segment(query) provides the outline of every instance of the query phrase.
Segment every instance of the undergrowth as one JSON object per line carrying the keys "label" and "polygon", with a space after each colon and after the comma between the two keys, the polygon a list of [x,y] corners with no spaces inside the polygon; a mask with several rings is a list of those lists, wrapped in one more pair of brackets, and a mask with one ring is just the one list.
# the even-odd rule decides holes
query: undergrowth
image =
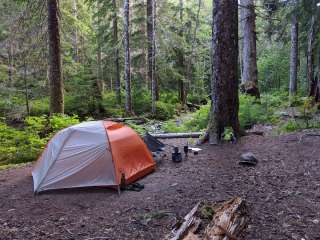
{"label": "undergrowth", "polygon": [[[259,101],[254,97],[249,96],[245,95],[240,95],[239,118],[240,124],[242,128],[247,129],[258,123],[265,124],[274,124],[278,122],[279,118],[274,114],[277,108],[276,106],[280,106],[284,102],[280,97],[276,97],[272,95],[263,95]],[[203,131],[207,126],[208,120],[208,116],[210,109],[210,104],[208,104],[203,106],[189,117],[185,120],[179,121],[175,120],[171,120],[167,121],[164,125],[164,130],[167,132],[182,132],[199,131]]]}
{"label": "undergrowth", "polygon": [[77,116],[56,115],[49,117],[45,116],[35,117],[27,117],[25,120],[23,129],[18,129],[7,125],[4,121],[4,119],[0,119],[0,165],[12,164],[16,164],[35,160],[46,144],[51,137],[59,130],[74,124],[79,123],[79,120]]}

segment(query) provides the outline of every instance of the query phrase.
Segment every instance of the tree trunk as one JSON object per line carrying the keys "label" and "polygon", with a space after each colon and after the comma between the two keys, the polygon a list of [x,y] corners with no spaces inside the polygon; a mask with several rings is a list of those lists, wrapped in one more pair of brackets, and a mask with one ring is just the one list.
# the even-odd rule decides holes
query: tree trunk
{"label": "tree trunk", "polygon": [[313,94],[313,89],[314,75],[314,71],[315,45],[315,18],[314,14],[311,18],[311,20],[308,38],[308,42],[307,59],[307,79],[309,90],[309,96],[312,96]]}
{"label": "tree trunk", "polygon": [[318,68],[317,75],[314,77],[310,87],[310,91],[309,96],[313,98],[315,102],[320,102],[320,52],[319,50],[318,56],[319,60],[318,61]]}
{"label": "tree trunk", "polygon": [[125,64],[124,77],[125,81],[126,97],[125,110],[127,115],[131,115],[132,113],[132,106],[131,87],[131,65],[130,60],[131,62],[130,55],[130,45],[129,26],[130,20],[129,3],[130,5],[129,0],[124,0],[124,42],[125,60]]}
{"label": "tree trunk", "polygon": [[9,43],[8,48],[8,85],[11,87],[13,87],[13,68],[14,70],[13,63],[13,49],[12,44],[10,39],[9,38],[8,45]]}
{"label": "tree trunk", "polygon": [[[313,93],[314,100],[317,102],[320,102],[320,59],[317,61],[319,61],[318,66],[318,70],[316,82]],[[319,55],[320,57],[320,52]]]}
{"label": "tree trunk", "polygon": [[63,92],[64,88],[62,74],[61,54],[60,43],[59,21],[58,14],[58,0],[47,0],[48,16],[48,28],[49,50],[49,71],[50,93],[50,114],[57,113],[64,113],[64,94]]}
{"label": "tree trunk", "polygon": [[156,68],[156,42],[155,25],[156,21],[155,17],[156,13],[156,1],[154,0],[147,0],[147,24],[148,30],[147,28],[148,36],[148,74],[149,82],[151,79],[151,88],[152,104],[151,102],[152,108],[152,115],[155,116],[156,112],[156,102],[158,99],[157,95],[158,91],[157,89]]}
{"label": "tree trunk", "polygon": [[[99,14],[98,19],[97,26],[97,67],[96,86],[96,99],[98,103],[98,108],[102,110],[101,103],[103,97],[104,87],[103,71],[102,66],[102,52],[101,48],[102,40],[100,30],[101,22],[101,18]],[[101,6],[100,3],[97,3],[97,14]]]}
{"label": "tree trunk", "polygon": [[[76,62],[78,62],[78,32],[77,27],[74,27],[73,32],[72,44],[73,46],[73,60]],[[72,10],[73,16],[77,21],[78,15],[77,4],[77,0],[73,0],[72,3]]]}
{"label": "tree trunk", "polygon": [[27,114],[29,117],[30,113],[29,100],[28,91],[27,76],[27,68],[26,61],[24,58],[23,63],[24,70],[23,75],[24,82],[25,92],[25,101]]}
{"label": "tree trunk", "polygon": [[315,52],[315,48],[316,32],[315,28],[316,24],[315,16],[313,15],[311,19],[310,31],[309,32],[308,43],[307,64],[307,79],[309,86],[309,96],[314,98],[315,101],[318,102],[320,101],[320,65],[319,63],[317,76],[314,76],[314,72]]}
{"label": "tree trunk", "polygon": [[198,8],[196,18],[196,22],[192,39],[191,46],[191,51],[190,55],[188,59],[187,68],[187,80],[188,88],[190,91],[190,87],[192,83],[192,70],[193,62],[195,59],[194,52],[196,41],[197,33],[199,25],[199,21],[200,13],[201,8],[202,0],[198,0]]}
{"label": "tree trunk", "polygon": [[292,96],[296,95],[297,91],[297,82],[298,62],[298,53],[299,49],[298,42],[298,22],[296,14],[294,13],[291,20],[291,45],[290,64],[290,77],[289,92],[290,96]]}
{"label": "tree trunk", "polygon": [[[185,74],[185,61],[184,50],[182,46],[179,47],[178,52],[177,60],[180,70],[180,74],[182,77],[183,78],[179,80],[179,95],[180,103],[181,103],[183,107],[185,107],[187,99],[186,94],[186,89],[184,76]],[[179,15],[181,26],[181,28],[179,32],[180,37],[182,38],[184,34],[183,33],[184,29],[183,28],[183,20],[184,4],[184,0],[179,0]]]}
{"label": "tree trunk", "polygon": [[97,84],[96,82],[97,87],[97,91],[98,95],[102,98],[103,93],[104,89],[103,73],[102,68],[102,59],[101,54],[102,56],[101,50],[100,39],[98,39],[97,57]]}
{"label": "tree trunk", "polygon": [[114,56],[115,76],[114,75],[115,80],[116,96],[117,102],[120,106],[121,102],[121,87],[120,72],[119,55],[118,36],[118,24],[117,9],[117,5],[116,0],[112,0],[113,6],[113,38]]}
{"label": "tree trunk", "polygon": [[157,4],[156,0],[153,0],[153,7],[154,11],[153,12],[153,21],[154,19],[153,26],[153,75],[154,75],[153,77],[155,85],[155,89],[154,92],[156,100],[157,102],[160,98],[159,80],[158,78],[156,66],[156,53],[157,55],[156,39],[157,21]]}
{"label": "tree trunk", "polygon": [[153,69],[152,62],[153,42],[152,43],[153,36],[153,18],[152,20],[153,14],[153,0],[147,0],[147,30],[148,50],[147,57],[148,69],[147,73],[149,86],[152,85],[152,73]]}
{"label": "tree trunk", "polygon": [[211,111],[209,115],[208,134],[210,144],[217,144],[221,139],[225,127],[229,126],[232,127],[235,137],[237,137],[240,133],[240,126],[238,116],[239,107],[238,84],[238,5],[237,0],[231,0],[225,1],[217,0],[213,0],[213,8],[212,51],[212,94]]}
{"label": "tree trunk", "polygon": [[258,86],[258,72],[257,68],[256,45],[256,35],[255,18],[256,20],[254,1],[252,0],[241,0],[241,16],[240,23],[243,36],[242,55],[243,60],[242,61],[243,65],[242,78],[241,90],[247,94],[260,98],[260,94]]}

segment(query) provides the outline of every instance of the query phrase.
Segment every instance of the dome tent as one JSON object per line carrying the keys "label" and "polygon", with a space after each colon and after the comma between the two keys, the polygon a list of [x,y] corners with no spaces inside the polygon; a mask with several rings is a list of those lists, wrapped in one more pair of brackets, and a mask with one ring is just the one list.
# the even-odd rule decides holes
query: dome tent
{"label": "dome tent", "polygon": [[35,193],[47,190],[70,188],[96,186],[119,186],[123,175],[127,183],[131,183],[153,171],[155,167],[155,163],[150,152],[138,134],[130,128],[122,124],[108,121],[93,121],[78,124],[59,131],[49,142],[47,146],[38,160],[32,172]]}

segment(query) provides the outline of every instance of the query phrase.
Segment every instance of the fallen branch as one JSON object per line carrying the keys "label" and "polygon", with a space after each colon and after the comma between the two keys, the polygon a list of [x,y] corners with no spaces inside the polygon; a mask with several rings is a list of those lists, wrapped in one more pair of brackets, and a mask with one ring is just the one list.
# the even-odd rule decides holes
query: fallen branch
{"label": "fallen branch", "polygon": [[186,104],[189,109],[196,109],[196,110],[200,109],[201,106],[193,103],[187,102]]}
{"label": "fallen branch", "polygon": [[[187,235],[192,226],[193,226],[196,224],[198,227],[200,223],[199,222],[195,216],[195,214],[198,210],[200,203],[200,202],[196,204],[196,206],[184,217],[184,221],[183,223],[179,228],[179,229],[172,231],[173,237],[170,238],[170,240],[178,240]],[[195,232],[196,230],[197,229],[192,229],[194,230],[190,232]]]}
{"label": "fallen branch", "polygon": [[254,135],[263,136],[264,134],[264,132],[262,131],[248,131],[247,130],[246,135]]}
{"label": "fallen branch", "polygon": [[304,134],[300,137],[299,142],[300,143],[303,139],[305,137],[320,137],[320,134],[312,133],[306,133],[308,134]]}
{"label": "fallen branch", "polygon": [[165,139],[180,138],[199,138],[202,134],[202,132],[192,132],[190,133],[167,133],[155,134],[151,134],[153,137],[161,139]]}

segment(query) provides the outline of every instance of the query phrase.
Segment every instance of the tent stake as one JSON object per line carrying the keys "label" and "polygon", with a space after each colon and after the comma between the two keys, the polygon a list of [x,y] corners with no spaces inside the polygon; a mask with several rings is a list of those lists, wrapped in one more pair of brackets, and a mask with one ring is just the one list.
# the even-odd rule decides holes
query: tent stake
{"label": "tent stake", "polygon": [[117,186],[118,192],[118,193],[119,198],[121,194],[120,185]]}

